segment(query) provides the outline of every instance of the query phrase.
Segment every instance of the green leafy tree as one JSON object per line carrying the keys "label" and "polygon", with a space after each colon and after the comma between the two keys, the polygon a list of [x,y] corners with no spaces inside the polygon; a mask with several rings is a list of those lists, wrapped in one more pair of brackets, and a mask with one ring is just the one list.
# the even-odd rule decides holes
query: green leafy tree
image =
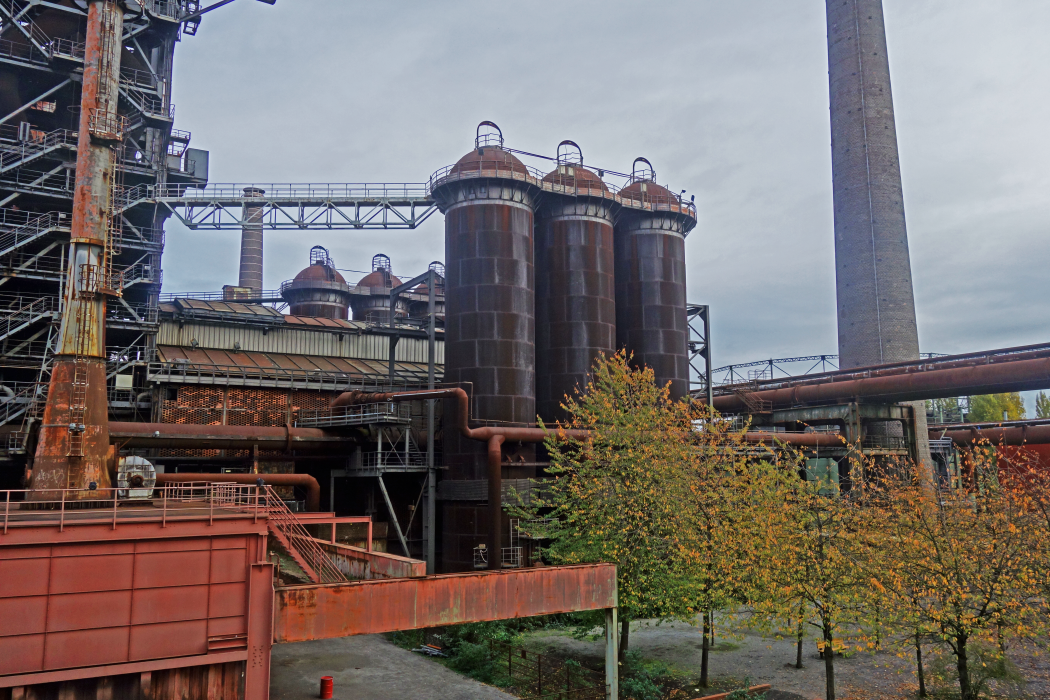
{"label": "green leafy tree", "polygon": [[676,571],[686,520],[682,504],[688,495],[689,457],[693,428],[689,406],[671,401],[667,387],[657,388],[651,368],[633,369],[624,351],[596,362],[590,383],[563,404],[569,418],[563,427],[590,431],[589,440],[558,440],[553,435],[545,442],[550,458],[544,495],[514,510],[524,520],[527,533],[550,541],[544,552],[549,561],[560,564],[608,562],[617,564],[618,601],[621,623],[620,660],[627,655],[631,619],[679,617],[687,614]]}
{"label": "green leafy tree", "polygon": [[970,397],[970,411],[967,418],[971,422],[999,422],[1004,420],[1004,414],[1007,420],[1019,420],[1026,417],[1026,409],[1022,398],[1018,392],[993,394]]}
{"label": "green leafy tree", "polygon": [[1050,418],[1050,398],[1044,392],[1040,391],[1037,395],[1035,400],[1036,408],[1036,418]]}

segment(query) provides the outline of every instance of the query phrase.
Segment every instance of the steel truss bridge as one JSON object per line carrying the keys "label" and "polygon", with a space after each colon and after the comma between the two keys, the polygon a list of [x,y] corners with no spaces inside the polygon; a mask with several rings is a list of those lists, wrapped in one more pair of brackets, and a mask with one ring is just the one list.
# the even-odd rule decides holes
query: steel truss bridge
{"label": "steel truss bridge", "polygon": [[144,206],[164,208],[182,224],[191,229],[237,230],[248,226],[274,230],[339,229],[415,229],[438,210],[426,183],[349,183],[345,184],[224,183],[197,188],[185,185],[148,185],[124,189],[118,196],[118,206],[123,212]]}

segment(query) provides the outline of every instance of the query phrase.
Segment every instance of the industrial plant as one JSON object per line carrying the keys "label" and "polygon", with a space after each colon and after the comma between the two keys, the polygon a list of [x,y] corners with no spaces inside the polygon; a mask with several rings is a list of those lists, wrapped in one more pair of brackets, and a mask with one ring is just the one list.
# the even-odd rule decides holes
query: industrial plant
{"label": "industrial plant", "polygon": [[[121,698],[268,698],[272,644],[557,613],[604,609],[608,628],[616,626],[616,573],[613,565],[544,566],[538,548],[505,507],[539,487],[547,465],[544,428],[566,418],[562,399],[586,384],[595,359],[624,349],[677,399],[700,401],[751,426],[748,441],[800,448],[811,471],[846,481],[848,454],[922,461],[950,488],[957,473],[957,449],[983,436],[1026,445],[1043,457],[1050,425],[927,425],[926,399],[1050,387],[1050,344],[953,356],[920,356],[881,1],[828,3],[839,355],[832,370],[796,376],[755,373],[714,381],[709,306],[687,296],[686,239],[699,234],[696,204],[663,181],[646,157],[609,168],[587,161],[579,144],[565,140],[544,154],[523,152],[491,121],[445,143],[449,160],[408,184],[348,185],[216,184],[209,181],[209,156],[177,122],[171,98],[175,50],[220,5],[188,0],[0,0],[0,490],[0,698]],[[239,277],[219,290],[172,294],[162,286],[166,222],[174,220],[192,229],[240,231]],[[444,219],[444,256],[423,270],[397,270],[383,250],[370,250],[371,271],[346,273],[310,231],[414,228],[433,217]],[[302,270],[287,281],[263,280],[267,236],[299,231]],[[615,634],[609,634],[607,693],[616,698]]]}

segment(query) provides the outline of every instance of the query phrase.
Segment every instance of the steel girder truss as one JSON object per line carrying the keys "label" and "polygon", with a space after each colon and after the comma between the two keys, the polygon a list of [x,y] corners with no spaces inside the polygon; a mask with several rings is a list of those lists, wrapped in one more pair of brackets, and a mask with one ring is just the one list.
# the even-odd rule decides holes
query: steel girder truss
{"label": "steel girder truss", "polygon": [[140,205],[164,207],[187,228],[226,230],[255,226],[276,230],[327,229],[414,229],[428,219],[438,209],[424,183],[394,184],[270,184],[214,184],[198,189],[183,185],[130,188],[121,194],[119,206],[125,211]]}

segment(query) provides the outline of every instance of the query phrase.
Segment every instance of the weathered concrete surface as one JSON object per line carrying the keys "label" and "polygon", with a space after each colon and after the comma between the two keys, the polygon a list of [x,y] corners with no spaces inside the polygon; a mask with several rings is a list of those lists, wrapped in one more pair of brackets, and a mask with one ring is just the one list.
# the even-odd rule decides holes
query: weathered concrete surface
{"label": "weathered concrete surface", "polygon": [[288,644],[278,644],[273,647],[271,667],[271,700],[304,700],[317,698],[321,675],[331,675],[334,679],[334,698],[341,700],[386,700],[396,698],[427,698],[433,700],[513,700],[513,696],[455,673],[427,658],[395,646],[380,634]]}

